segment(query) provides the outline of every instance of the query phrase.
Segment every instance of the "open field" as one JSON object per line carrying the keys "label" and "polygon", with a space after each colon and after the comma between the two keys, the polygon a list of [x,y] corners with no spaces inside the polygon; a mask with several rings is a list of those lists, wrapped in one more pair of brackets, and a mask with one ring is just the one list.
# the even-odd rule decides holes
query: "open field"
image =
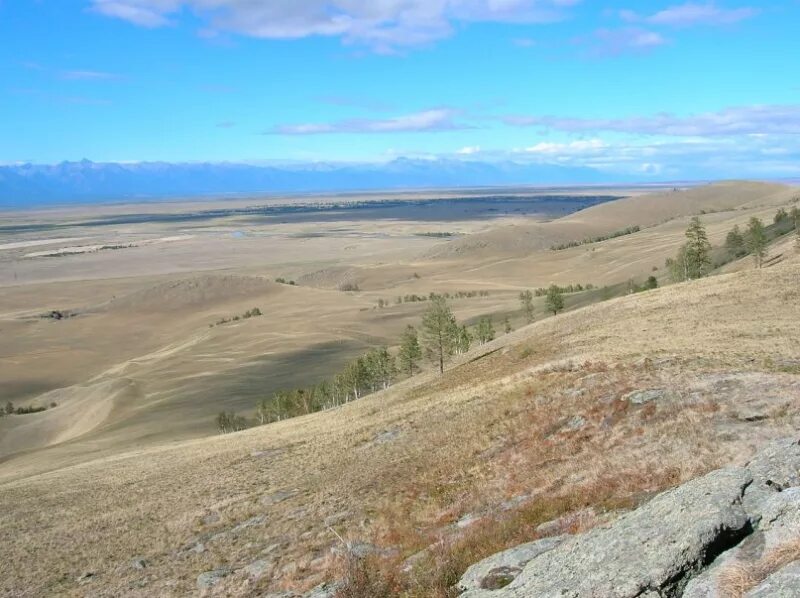
{"label": "open field", "polygon": [[[273,200],[254,210],[252,202],[96,207],[90,214],[74,207],[0,216],[0,397],[22,406],[56,404],[44,412],[0,418],[0,550],[0,593],[11,595],[185,595],[194,591],[198,573],[225,566],[233,572],[209,592],[242,596],[275,589],[303,589],[338,573],[337,535],[387,548],[386,561],[395,563],[441,540],[450,547],[479,536],[510,499],[513,517],[533,497],[549,497],[537,522],[581,508],[597,507],[579,526],[589,526],[654,492],[751,453],[757,443],[796,428],[800,415],[798,286],[800,265],[787,238],[769,248],[777,265],[755,272],[746,259],[724,266],[727,274],[597,303],[652,275],[667,284],[664,260],[677,252],[690,216],[701,214],[713,245],[720,245],[731,227],[757,216],[770,223],[777,208],[794,206],[797,189],[780,185],[732,182],[679,190],[614,189],[519,191],[465,197],[395,196],[384,206],[374,197]],[[396,302],[397,296],[484,291],[483,296],[455,298],[450,302],[458,319],[472,325],[482,316],[509,317],[515,331],[458,358],[442,378],[428,371],[344,407],[225,436],[215,435],[214,415],[225,408],[251,417],[257,401],[277,390],[317,383],[372,346],[395,345],[405,326],[418,323],[427,303]],[[594,284],[592,292],[567,297],[567,313],[548,318],[537,298],[537,322],[525,326],[517,294],[551,284]],[[621,398],[640,389],[663,389],[666,401],[639,407]],[[638,232],[556,251],[550,246],[615,233],[633,225]],[[458,556],[445,550],[423,558],[423,566],[445,570]],[[510,535],[481,540],[488,551],[521,538]],[[257,306],[264,315],[220,324]],[[406,579],[408,596],[442,595],[422,590]],[[260,576],[243,568],[263,560]],[[129,565],[136,558],[148,562],[144,570]],[[77,536],[81,546],[64,549]]]}

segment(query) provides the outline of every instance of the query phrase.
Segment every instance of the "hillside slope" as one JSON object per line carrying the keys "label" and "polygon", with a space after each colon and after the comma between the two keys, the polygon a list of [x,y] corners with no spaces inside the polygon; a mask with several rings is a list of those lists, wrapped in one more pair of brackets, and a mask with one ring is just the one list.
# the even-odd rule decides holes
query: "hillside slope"
{"label": "hillside slope", "polygon": [[339,536],[382,558],[377,566],[401,570],[403,560],[414,554],[418,565],[399,582],[409,596],[442,596],[466,566],[487,555],[536,535],[537,524],[563,515],[567,531],[586,529],[659,490],[697,476],[727,462],[743,460],[767,439],[785,435],[800,423],[800,317],[800,263],[794,257],[769,270],[744,271],[613,300],[541,321],[474,350],[440,377],[427,373],[344,407],[227,436],[129,452],[54,471],[41,459],[24,455],[0,465],[0,593],[17,596],[66,595],[185,595],[195,591],[202,572],[219,571],[204,592],[215,595],[253,595],[282,588],[304,589],[343,572]]}
{"label": "hillside slope", "polygon": [[664,223],[672,219],[712,212],[737,210],[741,208],[772,207],[786,204],[797,190],[784,185],[758,182],[730,181],[686,189],[628,197],[585,209],[551,222],[497,227],[485,233],[474,234],[437,247],[427,252],[426,257],[437,258],[470,257],[501,254],[518,254],[547,249],[553,245],[613,233],[634,226],[645,228]]}

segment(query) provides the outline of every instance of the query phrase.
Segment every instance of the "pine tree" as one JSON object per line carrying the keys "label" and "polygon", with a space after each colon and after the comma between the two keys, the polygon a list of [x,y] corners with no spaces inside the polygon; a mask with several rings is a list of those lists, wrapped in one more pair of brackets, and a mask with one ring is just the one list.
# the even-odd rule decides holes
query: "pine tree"
{"label": "pine tree", "polygon": [[564,300],[562,292],[560,288],[554,284],[548,288],[545,303],[547,311],[551,311],[555,315],[564,309]]}
{"label": "pine tree", "polygon": [[417,331],[413,326],[408,325],[401,339],[400,351],[398,356],[401,369],[410,375],[414,375],[414,369],[418,362],[422,356],[422,351],[418,339]]}
{"label": "pine tree", "polygon": [[443,373],[445,360],[454,353],[458,328],[455,318],[444,297],[436,295],[430,299],[430,305],[423,317],[422,323],[423,335],[423,343],[429,359],[438,365],[441,374]]}
{"label": "pine tree", "polygon": [[726,236],[725,247],[732,256],[736,257],[740,257],[746,254],[747,250],[745,244],[745,238],[737,224]]}
{"label": "pine tree", "polygon": [[482,317],[479,321],[476,334],[480,344],[484,344],[495,339],[495,331],[490,317]]}
{"label": "pine tree", "polygon": [[508,316],[506,316],[503,321],[505,334],[508,334],[513,331],[513,329],[511,325],[510,320]]}
{"label": "pine tree", "polygon": [[526,290],[520,293],[519,297],[522,307],[522,309],[528,322],[529,323],[533,322],[534,316],[533,294],[530,290]]}
{"label": "pine tree", "polygon": [[698,217],[693,217],[685,234],[688,240],[686,246],[685,258],[686,262],[686,279],[694,279],[706,276],[711,266],[711,246],[707,236],[705,228]]}
{"label": "pine tree", "polygon": [[761,220],[753,216],[749,223],[746,238],[746,243],[748,251],[754,258],[756,268],[761,268],[763,261],[767,254],[766,248],[767,246],[767,240],[765,228]]}
{"label": "pine tree", "polygon": [[367,377],[369,382],[370,387],[373,392],[379,388],[387,389],[396,374],[396,369],[395,360],[386,347],[382,347],[369,352],[366,358]]}
{"label": "pine tree", "polygon": [[794,225],[795,233],[795,248],[796,252],[800,252],[800,209],[795,205],[790,212],[790,217]]}

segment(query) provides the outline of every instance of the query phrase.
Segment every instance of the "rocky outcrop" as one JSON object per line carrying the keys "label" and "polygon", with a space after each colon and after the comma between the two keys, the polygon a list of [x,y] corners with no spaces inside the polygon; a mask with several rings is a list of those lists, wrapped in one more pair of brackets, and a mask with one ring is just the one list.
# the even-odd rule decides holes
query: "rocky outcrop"
{"label": "rocky outcrop", "polygon": [[[505,578],[506,586],[493,590],[473,580],[469,587],[462,578],[463,598],[573,597],[602,596],[611,598],[660,597],[710,598],[724,595],[722,571],[733,565],[743,568],[763,561],[763,557],[800,538],[800,444],[793,439],[767,445],[747,466],[721,469],[662,494],[610,524],[573,537],[548,550],[535,554],[516,576]],[[799,596],[800,565],[785,557],[760,583],[752,587],[748,596]],[[504,559],[516,549],[510,549],[472,567],[486,567],[495,559],[499,566],[506,566]]]}
{"label": "rocky outcrop", "polygon": [[463,591],[481,589],[498,589],[507,585],[519,575],[526,564],[538,556],[556,547],[565,540],[566,536],[555,536],[524,544],[493,555],[470,567],[461,578],[458,584],[458,589]]}

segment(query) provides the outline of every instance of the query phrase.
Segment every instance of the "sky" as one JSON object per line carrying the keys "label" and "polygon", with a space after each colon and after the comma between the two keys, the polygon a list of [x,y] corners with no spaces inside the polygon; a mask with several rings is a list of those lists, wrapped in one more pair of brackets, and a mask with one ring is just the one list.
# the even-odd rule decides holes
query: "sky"
{"label": "sky", "polygon": [[615,0],[0,0],[0,163],[54,163],[66,160],[121,161],[379,162],[401,157],[550,163],[597,168],[605,172],[673,179],[700,174],[798,178],[800,169],[800,0],[690,2]]}

